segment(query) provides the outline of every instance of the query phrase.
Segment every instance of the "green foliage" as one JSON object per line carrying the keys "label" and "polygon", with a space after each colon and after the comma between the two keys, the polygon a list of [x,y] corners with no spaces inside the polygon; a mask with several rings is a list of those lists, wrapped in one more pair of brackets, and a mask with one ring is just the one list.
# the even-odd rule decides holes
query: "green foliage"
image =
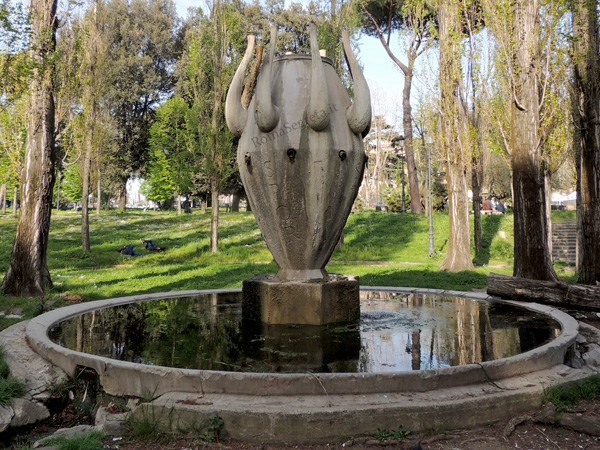
{"label": "green foliage", "polygon": [[277,40],[277,47],[280,52],[309,53],[309,38],[308,27],[309,23],[313,22],[318,25],[321,21],[319,15],[318,5],[314,4],[309,4],[306,8],[299,2],[293,2],[287,5],[283,0],[267,0],[265,3],[265,10],[267,21],[278,26],[279,30]]}
{"label": "green foliage", "polygon": [[104,33],[108,50],[106,63],[107,71],[106,91],[102,103],[109,109],[115,131],[113,137],[115,145],[110,148],[110,155],[105,161],[103,169],[104,174],[110,173],[113,179],[122,183],[127,180],[132,172],[143,171],[149,158],[148,142],[155,109],[173,89],[172,69],[181,51],[176,11],[173,3],[154,0],[147,0],[132,2],[125,0],[108,0],[99,3],[98,18]]}
{"label": "green foliage", "polygon": [[76,387],[72,381],[62,381],[58,383],[53,384],[49,387],[47,391],[50,395],[50,396],[54,398],[58,398],[65,402],[69,399],[69,393]]}
{"label": "green foliage", "polygon": [[4,349],[0,346],[0,406],[5,406],[9,405],[12,398],[22,397],[25,393],[25,385],[21,382],[11,377],[8,363],[6,362]]}
{"label": "green foliage", "polygon": [[556,407],[558,412],[564,412],[571,406],[584,399],[595,399],[600,398],[600,375],[595,375],[583,381],[561,385],[554,386],[550,388],[545,392],[543,401],[547,403],[551,403]]}
{"label": "green foliage", "polygon": [[67,437],[62,436],[46,439],[43,441],[44,445],[54,446],[58,450],[102,450],[104,447],[103,441],[104,433],[97,431],[91,431],[93,432],[83,434],[79,436]]}
{"label": "green foliage", "polygon": [[172,97],[156,111],[156,120],[150,130],[150,164],[142,191],[148,199],[158,202],[166,201],[175,194],[187,194],[192,192],[192,173],[199,169],[195,163],[194,152],[198,139],[195,127],[191,127],[189,123],[193,113],[181,97]]}
{"label": "green foliage", "polygon": [[0,346],[0,379],[5,379],[6,377],[7,379],[10,374],[10,372],[8,364],[5,358],[5,353],[4,349]]}
{"label": "green foliage", "polygon": [[5,406],[9,405],[12,398],[16,398],[21,397],[25,394],[25,387],[23,383],[11,377],[0,379],[0,405]]}
{"label": "green foliage", "polygon": [[73,202],[80,202],[82,198],[82,184],[78,165],[71,165],[66,168],[64,175],[60,184],[60,188],[62,192],[63,199]]}
{"label": "green foliage", "polygon": [[155,414],[154,409],[148,410],[144,408],[142,412],[129,416],[128,420],[130,427],[129,435],[135,439],[145,443],[167,443],[171,441],[173,437],[172,433],[166,431],[161,424],[159,417]]}
{"label": "green foliage", "polygon": [[214,441],[218,441],[223,435],[225,431],[224,426],[224,420],[219,416],[215,413],[212,413],[203,425],[203,431],[199,435],[200,439],[211,442]]}
{"label": "green foliage", "polygon": [[[386,198],[386,202],[391,212],[401,212],[402,208],[402,187],[396,187],[390,191]],[[405,197],[404,199],[405,203],[405,207],[410,207],[410,197],[406,193],[405,189]]]}
{"label": "green foliage", "polygon": [[14,191],[14,186],[19,183],[20,173],[22,169],[25,149],[26,127],[26,114],[27,98],[23,96],[15,100],[11,101],[5,103],[0,95],[0,131],[0,184],[6,183],[8,188],[7,198],[11,198]]}
{"label": "green foliage", "polygon": [[186,148],[194,162],[196,169],[194,174],[196,189],[203,188],[205,192],[209,190],[221,191],[226,181],[235,170],[233,136],[226,125],[223,110],[226,92],[245,49],[245,37],[242,33],[242,12],[229,3],[220,3],[212,9],[210,17],[200,17],[199,21],[186,35],[186,52],[178,63],[178,72],[181,76],[178,82],[177,92],[187,102],[189,109],[184,115],[186,142]]}
{"label": "green foliage", "polygon": [[380,441],[393,440],[400,442],[412,433],[408,430],[404,430],[401,424],[397,429],[393,430],[382,429],[378,428],[376,432],[374,433],[374,437]]}

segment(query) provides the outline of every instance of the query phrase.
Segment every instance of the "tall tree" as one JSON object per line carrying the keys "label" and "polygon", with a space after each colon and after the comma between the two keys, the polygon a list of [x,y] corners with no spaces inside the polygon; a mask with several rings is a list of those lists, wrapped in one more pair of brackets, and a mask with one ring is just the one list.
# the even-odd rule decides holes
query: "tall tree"
{"label": "tall tree", "polygon": [[[430,47],[433,42],[435,34],[431,29],[435,20],[434,11],[428,6],[428,2],[421,0],[364,0],[357,3],[362,20],[363,30],[369,35],[378,37],[383,47],[391,59],[400,69],[404,75],[404,82],[402,99],[404,140],[404,149],[406,157],[409,183],[411,210],[415,213],[422,213],[422,208],[418,178],[418,172],[416,167],[413,146],[413,134],[412,111],[410,100],[415,63],[418,57]],[[392,52],[390,45],[392,33],[400,31],[407,41],[405,62]]]}
{"label": "tall tree", "polygon": [[119,209],[124,210],[126,202],[126,184],[132,173],[142,171],[148,159],[148,147],[149,131],[153,121],[154,110],[173,89],[172,67],[180,52],[180,41],[178,37],[178,25],[175,6],[172,0],[109,0],[103,10],[105,14],[104,22],[107,35],[107,67],[109,79],[106,84],[107,90],[104,100],[108,103],[114,123],[116,147],[114,152],[108,157],[106,169],[112,171],[113,177],[120,183]]}
{"label": "tall tree", "polygon": [[461,14],[458,0],[440,1],[439,14],[440,73],[440,126],[442,146],[446,156],[449,216],[449,235],[447,252],[440,268],[451,271],[458,271],[473,268],[470,249],[469,204],[467,192],[467,174],[469,169],[471,155],[469,143],[469,129],[462,99],[462,80],[460,39],[462,35]]}
{"label": "tall tree", "polygon": [[218,224],[219,218],[218,197],[227,180],[234,170],[233,162],[235,157],[233,136],[226,126],[223,108],[226,93],[243,50],[243,38],[242,13],[237,4],[217,0],[213,3],[209,17],[200,16],[195,25],[188,34],[188,50],[180,62],[182,68],[178,86],[178,90],[188,103],[194,114],[186,119],[187,126],[196,128],[197,143],[192,151],[196,153],[201,163],[201,170],[208,183],[212,202],[210,248],[212,252],[218,251]]}
{"label": "tall tree", "polygon": [[540,120],[540,68],[541,67],[539,0],[515,0],[511,5],[510,17],[513,32],[509,42],[512,58],[511,77],[512,85],[511,128],[510,137],[512,156],[514,204],[515,249],[514,276],[542,280],[557,280],[553,267],[548,242],[544,164],[541,151]]}
{"label": "tall tree", "polygon": [[[306,8],[299,2],[291,2],[288,6],[284,0],[266,0],[265,5],[266,20],[278,28],[277,41],[277,47],[281,52],[304,53],[308,53],[310,40],[309,37],[308,27],[310,23],[319,24],[321,21],[320,12],[317,4],[311,1]],[[263,28],[263,43],[267,44],[268,31]]]}
{"label": "tall tree", "polygon": [[468,62],[467,68],[468,78],[467,87],[463,101],[469,106],[464,106],[464,110],[469,110],[467,114],[469,126],[468,140],[471,154],[471,181],[473,212],[473,239],[476,252],[482,251],[482,240],[481,211],[479,207],[482,201],[481,193],[484,180],[484,148],[485,132],[482,95],[480,84],[485,83],[482,74],[478,44],[476,34],[481,25],[481,8],[477,1],[469,0],[463,0],[461,6],[464,23],[464,30],[467,36],[468,44],[467,58]]}
{"label": "tall tree", "polygon": [[25,162],[21,184],[21,210],[10,260],[10,264],[0,287],[6,294],[19,296],[23,295],[42,296],[46,287],[51,287],[52,283],[46,257],[51,211],[52,192],[54,183],[54,135],[55,131],[54,116],[54,54],[56,43],[57,15],[57,0],[32,0],[30,5],[31,19],[31,47],[30,54],[33,64],[33,72],[29,86],[29,104]]}
{"label": "tall tree", "polygon": [[[150,139],[151,159],[150,169],[147,173],[145,190],[149,199],[160,202],[171,199],[173,195],[178,196],[191,193],[192,189],[192,173],[200,171],[197,163],[198,147],[200,140],[197,131],[195,113],[181,97],[174,96],[156,110],[156,120],[150,130],[151,135]],[[181,214],[181,207],[177,209]]]}
{"label": "tall tree", "polygon": [[83,34],[82,39],[82,62],[80,68],[80,80],[82,84],[83,124],[83,159],[82,176],[83,180],[82,187],[82,221],[81,230],[83,251],[90,252],[88,200],[90,192],[92,158],[97,140],[98,104],[104,84],[105,67],[103,63],[105,52],[104,40],[98,22],[98,14],[99,0],[92,0],[84,20],[82,30]]}
{"label": "tall tree", "polygon": [[486,22],[494,37],[497,73],[496,92],[488,95],[494,105],[493,117],[496,122],[496,128],[492,136],[496,137],[497,147],[510,162],[512,169],[512,194],[515,213],[515,274],[531,278],[552,279],[556,277],[552,264],[550,246],[551,227],[549,193],[551,175],[561,163],[568,151],[570,124],[565,118],[566,104],[564,100],[568,78],[564,24],[565,3],[550,0],[507,2],[484,0]]}
{"label": "tall tree", "polygon": [[578,213],[577,215],[580,233],[579,258],[579,283],[592,284],[600,281],[600,52],[599,20],[597,2],[586,0],[573,0],[571,4],[573,19],[573,52],[575,60],[575,91],[574,112],[576,128],[576,143],[579,148]]}

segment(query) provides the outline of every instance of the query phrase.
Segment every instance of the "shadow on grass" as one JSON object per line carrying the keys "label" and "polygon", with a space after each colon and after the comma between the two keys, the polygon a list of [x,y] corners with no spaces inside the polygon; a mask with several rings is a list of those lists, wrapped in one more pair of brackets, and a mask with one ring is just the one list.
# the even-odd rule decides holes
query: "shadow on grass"
{"label": "shadow on grass", "polygon": [[413,214],[375,213],[359,213],[355,215],[351,215],[344,230],[345,236],[345,244],[342,250],[336,249],[333,259],[348,260],[394,260],[398,249],[410,242],[414,235],[420,233],[427,233],[427,223],[423,216]]}
{"label": "shadow on grass", "polygon": [[395,269],[379,270],[375,273],[365,273],[360,276],[360,280],[361,286],[390,286],[413,287],[443,289],[462,290],[481,289],[486,287],[488,278],[485,274],[475,271],[469,270],[457,272],[448,272],[435,269],[419,269],[399,270]]}
{"label": "shadow on grass", "polygon": [[[119,275],[106,280],[89,282],[94,285],[94,289],[67,283],[54,291],[58,293],[68,291],[82,293],[86,301],[107,298],[163,292],[186,290],[215,289],[241,287],[243,280],[258,274],[277,272],[277,267],[274,263],[268,264],[242,263],[202,264],[195,261],[168,267],[160,266],[155,268],[150,272],[136,274],[133,268],[129,270],[123,270]],[[100,295],[99,292],[110,292],[110,295]]]}
{"label": "shadow on grass", "polygon": [[498,232],[501,227],[501,223],[504,216],[502,215],[487,215],[482,217],[482,250],[476,253],[473,262],[475,265],[480,266],[488,264],[490,260],[492,243]]}

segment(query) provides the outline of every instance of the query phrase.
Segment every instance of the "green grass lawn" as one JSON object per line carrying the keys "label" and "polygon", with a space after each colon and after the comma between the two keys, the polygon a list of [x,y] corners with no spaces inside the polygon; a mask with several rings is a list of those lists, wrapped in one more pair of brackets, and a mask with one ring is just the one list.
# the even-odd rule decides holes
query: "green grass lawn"
{"label": "green grass lawn", "polygon": [[[33,317],[51,304],[59,306],[69,301],[91,300],[144,293],[196,289],[241,287],[242,280],[256,274],[274,272],[278,269],[263,240],[252,213],[220,213],[219,253],[209,253],[210,215],[196,212],[179,216],[175,213],[129,210],[125,213],[104,212],[99,216],[94,213],[90,214],[90,236],[92,251],[88,253],[81,251],[81,215],[74,212],[53,212],[48,248],[48,264],[54,285],[44,301],[0,296],[0,311],[10,312],[14,308],[21,309],[25,317]],[[420,215],[367,212],[352,213],[344,230],[344,246],[335,251],[327,268],[330,272],[360,275],[361,285],[411,286],[466,290],[474,288],[485,288],[489,271],[512,274],[513,240],[513,216],[483,216],[483,250],[472,254],[476,269],[457,273],[441,272],[438,268],[446,250],[448,233],[448,216],[442,213],[434,214],[436,257],[428,258],[428,218]],[[16,218],[0,215],[0,277],[7,271],[16,225]],[[147,252],[139,238],[154,239],[157,245],[168,247],[165,252]],[[117,248],[131,242],[143,256],[129,257],[117,253]],[[0,317],[0,330],[19,320]],[[556,266],[560,274],[573,277],[570,267]]]}

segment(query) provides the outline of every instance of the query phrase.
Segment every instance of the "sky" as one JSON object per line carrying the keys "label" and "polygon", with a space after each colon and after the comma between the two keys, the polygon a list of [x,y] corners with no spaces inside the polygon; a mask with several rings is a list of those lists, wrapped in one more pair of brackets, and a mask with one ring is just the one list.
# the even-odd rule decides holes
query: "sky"
{"label": "sky", "polygon": [[[362,35],[358,41],[359,52],[356,56],[363,67],[364,74],[370,87],[374,114],[381,114],[387,117],[389,122],[397,121],[397,127],[401,129],[401,108],[402,90],[404,82],[404,77],[401,71],[391,60],[378,39]],[[188,7],[203,7],[207,4],[205,0],[175,0],[179,17],[186,17]],[[419,82],[419,77],[415,77],[413,84],[413,101],[418,95],[419,91],[426,91],[427,87]],[[394,53],[403,61],[402,53],[398,39],[392,38],[391,46]],[[307,3],[307,0],[294,0],[300,3]]]}

